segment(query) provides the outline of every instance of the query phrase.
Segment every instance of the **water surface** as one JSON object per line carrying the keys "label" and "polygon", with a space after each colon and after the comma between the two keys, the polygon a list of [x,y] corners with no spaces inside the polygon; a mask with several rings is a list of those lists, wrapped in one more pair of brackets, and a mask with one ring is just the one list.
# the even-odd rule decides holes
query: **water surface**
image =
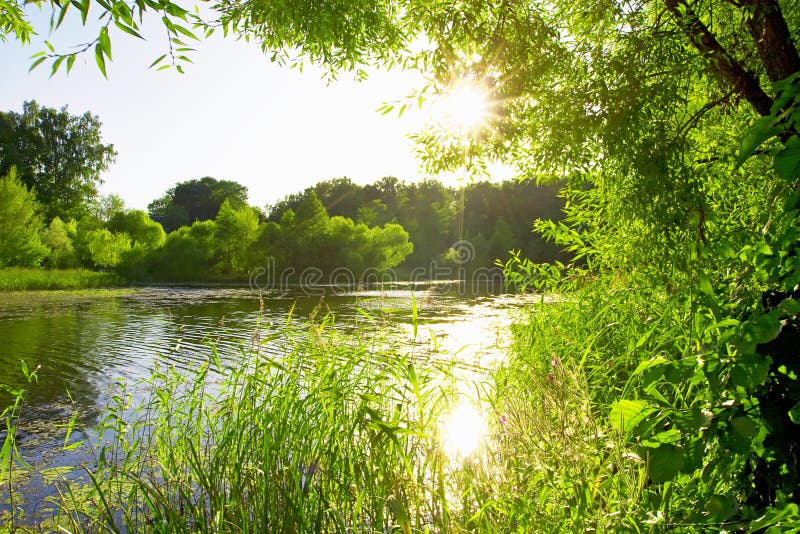
{"label": "water surface", "polygon": [[[224,365],[236,365],[244,351],[268,332],[279,329],[288,322],[303,328],[311,321],[330,315],[335,318],[335,327],[347,333],[372,329],[392,337],[420,358],[456,359],[465,369],[484,369],[503,356],[508,332],[506,328],[531,297],[496,294],[457,284],[438,284],[393,285],[365,290],[317,287],[312,291],[275,291],[260,294],[247,288],[203,288],[171,287],[71,292],[33,292],[0,294],[0,383],[26,390],[25,406],[19,424],[19,448],[25,459],[36,465],[50,467],[80,462],[79,454],[60,451],[66,425],[77,413],[77,430],[73,439],[87,438],[108,402],[117,382],[124,381],[136,395],[136,387],[158,364],[189,370],[208,362],[214,346]],[[41,511],[47,491],[44,478],[27,485],[24,505],[29,515]],[[38,382],[28,385],[21,375],[20,359],[31,369],[38,368]],[[262,351],[281,353],[280,338],[263,346]],[[415,305],[418,311],[417,336],[413,335],[412,310]],[[1,503],[0,511],[8,509],[7,503]]]}

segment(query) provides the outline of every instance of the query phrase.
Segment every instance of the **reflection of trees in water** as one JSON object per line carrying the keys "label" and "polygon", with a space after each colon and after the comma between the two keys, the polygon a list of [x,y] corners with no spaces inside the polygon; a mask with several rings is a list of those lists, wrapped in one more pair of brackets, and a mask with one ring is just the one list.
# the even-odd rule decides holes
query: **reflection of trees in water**
{"label": "reflection of trees in water", "polygon": [[[30,306],[23,308],[19,305],[7,308],[0,324],[3,342],[0,346],[0,383],[26,390],[25,408],[22,421],[58,421],[67,413],[71,414],[73,409],[70,394],[76,402],[81,414],[80,423],[91,424],[98,414],[96,406],[99,393],[97,382],[92,380],[92,375],[104,369],[104,352],[101,347],[108,342],[108,335],[119,322],[119,303],[112,299],[97,301],[76,300],[72,302],[38,300],[36,296],[32,296]],[[20,368],[20,360],[24,360],[31,370],[40,365],[37,382],[27,383]]]}

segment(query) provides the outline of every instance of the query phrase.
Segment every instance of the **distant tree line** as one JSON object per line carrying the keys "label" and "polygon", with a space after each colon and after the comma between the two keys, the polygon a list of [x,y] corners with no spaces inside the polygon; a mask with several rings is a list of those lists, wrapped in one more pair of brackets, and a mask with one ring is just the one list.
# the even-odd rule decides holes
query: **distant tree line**
{"label": "distant tree line", "polygon": [[432,264],[443,266],[453,263],[453,245],[460,241],[469,241],[474,253],[466,268],[472,269],[490,266],[497,260],[507,258],[512,249],[536,262],[549,262],[568,258],[559,248],[531,231],[535,219],[558,220],[562,217],[563,199],[558,196],[559,185],[538,185],[529,181],[508,181],[500,183],[472,182],[458,188],[448,187],[435,180],[407,183],[393,177],[385,177],[372,184],[360,186],[346,177],[320,182],[300,193],[290,195],[267,208],[267,220],[277,222],[289,211],[295,211],[312,192],[321,202],[331,216],[342,216],[367,225],[399,224],[407,231],[415,249],[399,266],[405,269],[430,268]]}
{"label": "distant tree line", "polygon": [[[0,266],[113,269],[131,280],[187,281],[245,279],[254,269],[265,268],[282,273],[293,272],[297,276],[310,268],[324,276],[343,269],[357,277],[372,269],[400,268],[402,274],[457,266],[468,270],[491,267],[496,260],[508,257],[511,248],[538,262],[560,259],[560,251],[530,231],[534,219],[559,219],[563,204],[556,187],[514,182],[498,184],[478,182],[456,189],[432,180],[409,184],[390,176],[368,185],[356,185],[346,177],[323,181],[263,209],[248,205],[248,188],[236,182],[208,177],[180,182],[149,204],[148,211],[126,209],[119,196],[98,196],[99,177],[115,157],[113,146],[101,143],[100,121],[89,113],[72,117],[65,108],[58,111],[27,102],[21,114],[0,112]],[[453,248],[467,242],[469,253]]]}

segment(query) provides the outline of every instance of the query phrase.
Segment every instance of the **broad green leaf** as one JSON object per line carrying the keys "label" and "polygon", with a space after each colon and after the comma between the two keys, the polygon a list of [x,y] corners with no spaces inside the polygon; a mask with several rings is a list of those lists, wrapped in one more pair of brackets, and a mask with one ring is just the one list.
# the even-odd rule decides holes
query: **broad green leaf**
{"label": "broad green leaf", "polygon": [[609,418],[613,427],[621,431],[628,432],[631,430],[646,417],[655,410],[649,406],[648,402],[641,400],[631,400],[623,399],[612,404]]}
{"label": "broad green leaf", "polygon": [[737,511],[737,503],[735,499],[729,496],[719,495],[713,495],[711,497],[706,505],[706,510],[714,521],[723,521],[731,517]]}
{"label": "broad green leaf", "polygon": [[795,503],[790,503],[779,509],[773,508],[768,508],[765,514],[750,523],[748,532],[764,531],[762,529],[773,526],[779,526],[790,520],[796,527],[800,518],[798,507]]}
{"label": "broad green leaf", "polygon": [[759,427],[757,423],[748,417],[742,416],[740,417],[736,417],[731,420],[731,425],[736,433],[746,438],[751,438],[757,435]]}
{"label": "broad green leaf", "polygon": [[800,176],[800,139],[795,136],[788,140],[783,149],[777,153],[774,159],[774,167],[779,176],[787,180],[793,180]]}
{"label": "broad green leaf", "polygon": [[757,120],[746,132],[742,140],[739,156],[737,157],[736,164],[737,168],[743,164],[758,148],[763,142],[777,134],[781,131],[776,125],[776,118],[771,116],[765,116]]}
{"label": "broad green leaf", "polygon": [[639,364],[632,374],[632,377],[642,373],[647,370],[656,367],[666,364],[669,361],[665,358],[660,356],[642,362]]}
{"label": "broad green leaf", "polygon": [[760,317],[752,324],[751,329],[752,340],[759,344],[767,343],[777,338],[783,326],[781,319],[771,314],[765,314]]}
{"label": "broad green leaf", "polygon": [[778,306],[779,309],[789,315],[800,315],[800,301],[792,298],[787,298],[781,302]]}
{"label": "broad green leaf", "polygon": [[713,297],[714,295],[714,290],[710,280],[706,274],[700,271],[697,275],[697,287],[700,292],[708,296]]}
{"label": "broad green leaf", "polygon": [[648,464],[650,477],[653,482],[658,483],[662,483],[673,479],[684,467],[686,463],[683,448],[670,444],[663,444],[658,447],[650,451]]}
{"label": "broad green leaf", "polygon": [[761,384],[766,378],[772,361],[769,357],[756,354],[752,354],[746,356],[743,360],[734,365],[731,372],[731,378],[736,386],[742,387],[746,389],[751,389]]}

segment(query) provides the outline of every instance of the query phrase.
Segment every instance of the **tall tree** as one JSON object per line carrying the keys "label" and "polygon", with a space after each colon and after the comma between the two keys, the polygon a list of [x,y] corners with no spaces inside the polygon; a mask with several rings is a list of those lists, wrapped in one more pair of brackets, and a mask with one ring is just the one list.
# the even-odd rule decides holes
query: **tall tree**
{"label": "tall tree", "polygon": [[197,221],[212,220],[217,216],[223,203],[228,199],[235,207],[246,205],[248,192],[246,187],[236,182],[227,180],[218,180],[212,177],[203,178],[181,182],[169,189],[165,195],[149,204],[148,209],[151,217],[163,225],[166,232],[171,232],[182,226],[189,225]]}
{"label": "tall tree", "polygon": [[112,144],[102,144],[101,125],[99,118],[87,112],[78,116],[70,115],[66,107],[58,110],[41,106],[34,101],[24,103],[22,113],[0,111],[0,174],[6,173],[12,166],[16,166],[19,178],[27,187],[35,192],[48,220],[58,215],[63,219],[80,217],[88,212],[97,195],[97,186],[101,181],[101,173],[107,169],[117,155]]}

